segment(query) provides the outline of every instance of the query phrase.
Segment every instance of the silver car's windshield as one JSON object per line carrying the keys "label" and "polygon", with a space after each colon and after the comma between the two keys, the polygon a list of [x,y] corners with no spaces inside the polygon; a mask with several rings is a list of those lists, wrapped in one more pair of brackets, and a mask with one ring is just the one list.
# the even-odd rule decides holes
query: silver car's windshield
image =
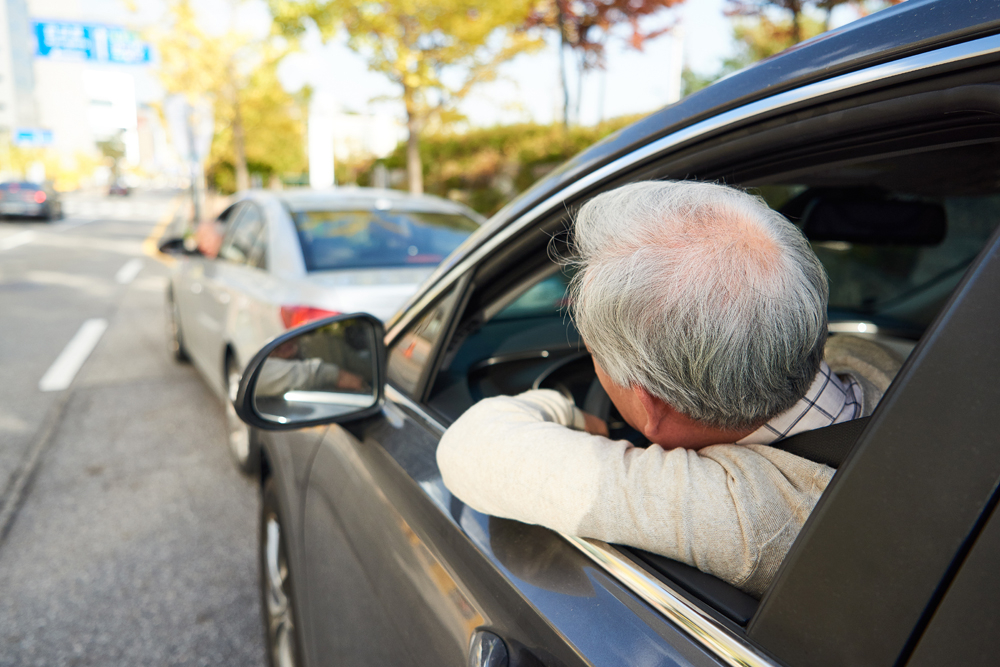
{"label": "silver car's windshield", "polygon": [[462,215],[443,213],[396,211],[355,210],[351,211],[297,211],[293,216],[302,247],[307,270],[314,271],[345,269],[429,265],[436,265],[479,226],[476,222]]}

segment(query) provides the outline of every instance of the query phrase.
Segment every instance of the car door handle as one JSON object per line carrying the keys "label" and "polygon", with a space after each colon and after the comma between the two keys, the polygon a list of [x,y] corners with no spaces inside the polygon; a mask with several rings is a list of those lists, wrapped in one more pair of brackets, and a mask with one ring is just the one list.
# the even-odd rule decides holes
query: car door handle
{"label": "car door handle", "polygon": [[470,643],[468,667],[508,667],[508,653],[502,638],[488,631],[478,630],[473,635]]}

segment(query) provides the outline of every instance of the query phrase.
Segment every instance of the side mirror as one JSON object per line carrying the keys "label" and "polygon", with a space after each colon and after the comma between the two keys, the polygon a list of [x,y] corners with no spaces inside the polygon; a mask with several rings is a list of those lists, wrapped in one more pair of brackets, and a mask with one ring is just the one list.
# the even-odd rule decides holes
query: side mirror
{"label": "side mirror", "polygon": [[385,358],[384,331],[381,321],[367,313],[336,316],[309,323],[273,339],[258,352],[245,369],[234,405],[240,418],[250,425],[267,430],[285,430],[330,423],[342,423],[367,417],[380,412],[383,399]]}
{"label": "side mirror", "polygon": [[163,240],[158,244],[158,249],[161,253],[171,255],[195,255],[200,254],[196,239],[192,236],[186,236],[184,237],[174,237]]}

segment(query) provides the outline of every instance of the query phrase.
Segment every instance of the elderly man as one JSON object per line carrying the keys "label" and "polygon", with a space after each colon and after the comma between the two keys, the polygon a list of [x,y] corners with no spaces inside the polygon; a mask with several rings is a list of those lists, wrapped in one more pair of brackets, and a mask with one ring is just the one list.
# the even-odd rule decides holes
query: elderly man
{"label": "elderly man", "polygon": [[571,287],[574,320],[592,355],[597,376],[624,419],[653,443],[645,449],[609,439],[606,426],[555,391],[541,390],[480,401],[450,427],[439,445],[438,462],[446,485],[469,506],[486,513],[542,525],[569,534],[638,547],[691,564],[759,598],[834,473],[833,469],[767,446],[782,437],[860,417],[862,392],[854,380],[840,380],[823,361],[828,291],[825,272],[800,231],[759,199],[729,187],[698,182],[640,182],[596,196],[581,209],[574,228],[578,270]]}

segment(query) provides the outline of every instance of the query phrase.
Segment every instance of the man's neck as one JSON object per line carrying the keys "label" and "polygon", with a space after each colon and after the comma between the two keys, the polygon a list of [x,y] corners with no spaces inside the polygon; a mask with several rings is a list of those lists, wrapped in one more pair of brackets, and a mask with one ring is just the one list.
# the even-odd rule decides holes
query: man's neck
{"label": "man's neck", "polygon": [[679,417],[675,420],[661,421],[657,428],[649,428],[650,432],[643,431],[647,438],[653,443],[667,449],[680,448],[697,450],[710,445],[735,443],[756,430],[752,428],[741,430],[733,430],[716,428],[693,420],[679,413],[673,412]]}

